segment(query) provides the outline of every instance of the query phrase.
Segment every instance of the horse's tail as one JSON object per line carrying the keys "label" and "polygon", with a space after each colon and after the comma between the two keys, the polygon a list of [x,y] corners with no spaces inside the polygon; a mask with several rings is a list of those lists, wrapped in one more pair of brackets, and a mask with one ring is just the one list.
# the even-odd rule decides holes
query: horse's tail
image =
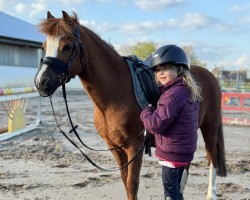
{"label": "horse's tail", "polygon": [[225,177],[226,175],[227,177],[227,172],[225,156],[225,150],[224,141],[223,130],[222,121],[222,117],[220,117],[220,122],[218,130],[217,139],[217,175]]}

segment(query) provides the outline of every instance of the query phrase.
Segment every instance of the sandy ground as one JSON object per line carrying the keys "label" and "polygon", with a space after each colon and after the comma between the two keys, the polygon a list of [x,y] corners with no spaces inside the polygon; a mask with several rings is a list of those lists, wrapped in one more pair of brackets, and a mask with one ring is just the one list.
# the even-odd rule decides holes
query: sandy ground
{"label": "sandy ground", "polygon": [[[16,199],[31,200],[84,200],[82,199],[95,200],[101,199],[110,200],[126,200],[125,190],[120,177],[119,171],[111,171],[107,172],[98,170],[85,160],[76,148],[71,145],[61,134],[55,125],[48,99],[43,99],[42,106],[42,123],[39,128],[8,140],[0,142],[0,200],[12,200]],[[239,199],[250,200],[250,132],[248,127],[224,126],[224,130],[228,172],[228,176],[224,178],[217,177],[217,199]],[[74,123],[79,125],[78,131],[85,143],[94,148],[103,149],[107,149],[104,141],[100,138],[95,129],[93,123],[93,118],[92,105],[88,97],[82,92],[77,94],[72,92],[68,96],[70,110]],[[209,170],[205,158],[204,143],[201,135],[199,135],[198,148],[191,166],[189,179],[184,194],[186,200],[196,200],[205,199],[207,190]],[[159,200],[163,199],[163,189],[161,181],[161,168],[156,158],[144,155],[140,179],[140,186],[138,196],[139,200]],[[82,148],[82,150],[98,164],[105,168],[110,169],[116,166],[115,161],[110,152],[95,152]],[[63,100],[59,94],[55,94],[53,98],[57,118],[63,130],[69,131],[69,124],[64,107]],[[29,102],[29,106],[27,109],[27,120],[32,120],[36,114],[35,102]]]}

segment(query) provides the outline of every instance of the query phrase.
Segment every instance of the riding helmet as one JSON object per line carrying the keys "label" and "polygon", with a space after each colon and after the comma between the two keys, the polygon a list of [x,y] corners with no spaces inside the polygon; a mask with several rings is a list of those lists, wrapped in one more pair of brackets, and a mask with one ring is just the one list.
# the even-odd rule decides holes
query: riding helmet
{"label": "riding helmet", "polygon": [[176,66],[181,66],[188,70],[189,70],[190,67],[189,60],[186,54],[183,49],[175,45],[165,45],[156,50],[153,54],[150,63],[150,69],[154,71],[157,65],[166,64],[172,64]]}

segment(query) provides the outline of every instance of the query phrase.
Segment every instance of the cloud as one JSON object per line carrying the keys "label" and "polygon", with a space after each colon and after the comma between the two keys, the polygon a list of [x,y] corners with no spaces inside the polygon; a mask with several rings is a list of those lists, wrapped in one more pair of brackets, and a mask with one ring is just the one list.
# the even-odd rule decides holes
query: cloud
{"label": "cloud", "polygon": [[28,7],[26,4],[20,3],[15,6],[15,11],[19,13],[22,13],[27,11]]}
{"label": "cloud", "polygon": [[107,32],[117,30],[118,27],[115,25],[113,25],[109,23],[104,22],[102,23],[97,23],[96,21],[92,20],[93,21],[83,20],[78,21],[83,25],[94,31],[98,32],[99,33]]}
{"label": "cloud", "polygon": [[14,8],[14,9],[19,15],[23,15],[26,14],[30,17],[38,16],[40,13],[46,11],[47,7],[45,2],[40,0],[41,1],[37,0],[30,4],[18,3]]}
{"label": "cloud", "polygon": [[84,3],[88,1],[89,0],[56,0],[56,1],[59,5],[68,6],[76,5]]}
{"label": "cloud", "polygon": [[94,0],[94,2],[101,3],[111,2],[113,0]]}
{"label": "cloud", "polygon": [[176,19],[172,19],[174,18],[167,20],[166,25],[167,27],[172,28],[177,27],[178,26],[178,22],[180,22]]}
{"label": "cloud", "polygon": [[216,28],[214,29],[223,30],[225,29],[229,26],[212,17],[205,15],[201,13],[187,13],[179,22],[179,27],[185,30],[191,30],[206,29]]}
{"label": "cloud", "polygon": [[[206,64],[209,70],[211,70],[215,67],[219,66],[228,69],[233,67],[234,59],[236,58],[233,58],[236,53],[235,46],[232,45],[220,44],[213,42],[209,41],[187,40],[189,41],[185,41],[181,42],[180,46],[189,45],[191,45],[194,49],[197,56],[199,60]],[[228,59],[228,54],[231,59]]]}
{"label": "cloud", "polygon": [[101,23],[95,22],[97,21],[80,20],[80,23],[85,26],[91,29],[100,33],[111,31],[121,32],[126,34],[129,35],[134,35],[143,34],[149,32],[155,31],[156,30],[163,29],[166,27],[166,23],[162,22],[151,21],[147,21],[139,23],[135,22],[121,24],[117,24],[105,23],[106,22]]}
{"label": "cloud", "polygon": [[250,10],[250,3],[243,5],[235,5],[230,8],[230,11],[234,13],[240,13]]}
{"label": "cloud", "polygon": [[139,7],[141,10],[154,11],[159,10],[163,10],[167,8],[167,7],[171,7],[181,5],[187,1],[185,0],[157,0],[159,1],[151,0],[135,0],[135,5]]}
{"label": "cloud", "polygon": [[14,7],[14,5],[18,4],[14,1],[16,0],[8,0],[8,4],[6,1],[2,0],[0,0],[0,11],[3,11],[4,12],[10,8],[8,7]]}
{"label": "cloud", "polygon": [[245,17],[241,19],[241,23],[245,24],[249,24],[250,26],[250,16],[246,16],[248,17]]}
{"label": "cloud", "polygon": [[124,24],[120,27],[122,32],[129,34],[139,34],[147,32],[155,31],[156,30],[163,29],[167,26],[166,25],[164,22],[156,21],[144,21],[146,22],[136,23],[126,23]]}
{"label": "cloud", "polygon": [[180,29],[178,30],[183,31],[204,30],[202,29],[222,31],[228,29],[229,25],[225,24],[214,18],[209,16],[204,15],[200,13],[187,13],[182,17],[178,19],[173,18],[167,19],[164,21],[154,21],[132,22],[117,24],[106,23],[104,22],[100,23],[95,21],[80,20],[80,23],[97,32],[102,33],[110,31],[115,32],[119,32],[127,35],[128,36],[134,35],[134,36],[151,34],[157,32],[170,30],[176,29]]}
{"label": "cloud", "polygon": [[214,20],[210,17],[208,17],[202,14],[198,13],[187,13],[184,18],[180,24],[180,28],[181,27],[185,29],[199,29],[205,27],[210,26]]}
{"label": "cloud", "polygon": [[245,68],[250,69],[250,59],[249,55],[245,54],[242,55],[242,56],[238,58],[239,59],[235,61],[235,65],[239,68]]}
{"label": "cloud", "polygon": [[250,55],[245,53],[240,56],[237,57],[238,53],[236,52],[238,52],[235,46],[233,45],[221,45],[215,44],[199,43],[195,43],[197,44],[192,44],[198,57],[201,61],[206,63],[209,68],[211,69],[218,66],[228,70],[249,69],[250,69]]}
{"label": "cloud", "polygon": [[66,6],[81,5],[81,6],[85,3],[91,2],[100,3],[105,3],[113,1],[111,0],[56,0],[56,2],[60,5],[65,5],[63,6],[67,5]]}
{"label": "cloud", "polygon": [[32,3],[31,6],[31,11],[29,15],[31,17],[36,16],[34,15],[38,15],[42,12],[43,12],[47,10],[47,8],[46,4],[37,2],[38,3]]}
{"label": "cloud", "polygon": [[166,30],[175,28],[177,29],[181,29],[181,31],[188,31],[206,29],[224,31],[222,30],[227,30],[230,26],[212,17],[204,15],[200,13],[186,13],[182,18],[178,19],[173,19],[175,18],[168,19],[165,21],[146,21],[139,23],[135,23],[133,22],[122,24],[120,28],[124,32],[128,34],[137,34],[153,32],[157,30],[159,31],[162,30]]}

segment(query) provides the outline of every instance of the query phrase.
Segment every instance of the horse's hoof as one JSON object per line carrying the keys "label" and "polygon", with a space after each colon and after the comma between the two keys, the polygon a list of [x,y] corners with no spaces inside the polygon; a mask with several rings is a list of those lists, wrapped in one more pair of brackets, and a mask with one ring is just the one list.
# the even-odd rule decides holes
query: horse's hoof
{"label": "horse's hoof", "polygon": [[216,200],[216,197],[208,196],[207,195],[206,200]]}

